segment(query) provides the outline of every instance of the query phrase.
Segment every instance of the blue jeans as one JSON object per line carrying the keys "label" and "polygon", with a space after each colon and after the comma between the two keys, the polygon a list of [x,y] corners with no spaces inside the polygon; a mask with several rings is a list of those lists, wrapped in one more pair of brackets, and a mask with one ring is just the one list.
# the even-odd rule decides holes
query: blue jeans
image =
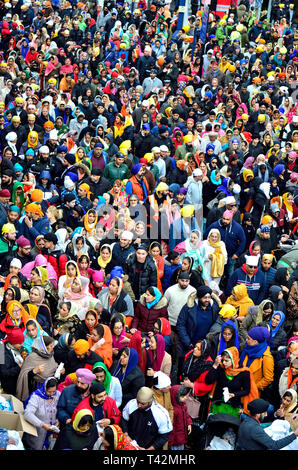
{"label": "blue jeans", "polygon": [[179,445],[181,446],[169,446],[169,450],[184,450],[184,445]]}
{"label": "blue jeans", "polygon": [[235,260],[230,257],[228,257],[227,266],[227,276],[230,277],[233,273],[235,268],[236,260]]}

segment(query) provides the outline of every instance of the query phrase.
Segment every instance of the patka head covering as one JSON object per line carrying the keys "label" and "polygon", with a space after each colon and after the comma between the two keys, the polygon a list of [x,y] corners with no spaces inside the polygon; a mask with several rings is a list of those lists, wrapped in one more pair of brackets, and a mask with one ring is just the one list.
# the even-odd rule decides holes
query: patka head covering
{"label": "patka head covering", "polygon": [[121,239],[123,239],[132,241],[133,237],[133,233],[129,231],[125,230],[121,233],[120,238]]}
{"label": "patka head covering", "polygon": [[134,165],[131,170],[132,175],[134,175],[138,174],[142,167],[142,164],[139,163],[139,164]]}
{"label": "patka head covering", "polygon": [[270,260],[268,261],[273,262],[274,256],[273,254],[264,254],[262,257],[262,261]]}
{"label": "patka head covering", "polygon": [[233,306],[229,304],[223,304],[219,312],[219,316],[225,319],[231,318],[237,314],[237,309]]}
{"label": "patka head covering", "polygon": [[246,255],[245,258],[246,259],[245,264],[249,266],[253,266],[256,267],[258,266],[258,262],[259,258],[258,256],[254,256]]}
{"label": "patka head covering", "polygon": [[91,385],[90,390],[90,394],[95,394],[93,395],[99,394],[106,391],[105,390],[104,385],[97,381]]}
{"label": "patka head covering", "polygon": [[223,214],[224,219],[225,218],[232,219],[234,215],[234,212],[231,210],[225,210]]}
{"label": "patka head covering", "polygon": [[137,400],[140,402],[144,403],[151,402],[153,399],[153,390],[147,387],[144,386],[140,388],[137,394]]}
{"label": "patka head covering", "polygon": [[44,215],[40,208],[38,204],[34,203],[31,203],[27,205],[25,209],[25,212],[36,214],[40,216],[41,217],[45,216]]}
{"label": "patka head covering", "polygon": [[2,234],[8,233],[7,234],[11,233],[15,233],[16,231],[16,229],[14,225],[10,223],[6,223],[8,224],[4,224],[2,228]]}
{"label": "patka head covering", "polygon": [[180,211],[181,216],[184,217],[189,217],[193,216],[194,212],[194,208],[195,209],[193,205],[187,205],[183,207],[182,208]]}
{"label": "patka head covering", "polygon": [[31,244],[29,240],[25,237],[22,234],[16,241],[18,246],[21,247],[30,246]]}
{"label": "patka head covering", "polygon": [[261,224],[263,225],[267,225],[269,222],[273,221],[273,218],[269,215],[265,215],[261,220]]}
{"label": "patka head covering", "polygon": [[87,341],[83,339],[78,339],[74,344],[74,350],[76,354],[83,354],[89,351],[89,345],[88,341]]}
{"label": "patka head covering", "polygon": [[171,381],[168,375],[161,371],[157,371],[159,372],[155,372],[153,378],[154,387],[158,389],[166,388],[171,386]]}

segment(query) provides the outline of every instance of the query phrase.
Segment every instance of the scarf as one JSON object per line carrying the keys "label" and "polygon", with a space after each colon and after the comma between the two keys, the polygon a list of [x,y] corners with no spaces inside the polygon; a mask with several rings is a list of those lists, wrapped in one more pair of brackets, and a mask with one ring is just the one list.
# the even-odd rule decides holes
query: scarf
{"label": "scarf", "polygon": [[[269,323],[270,329],[270,338],[273,339],[276,335],[279,330],[283,324],[285,320],[285,314],[281,311],[275,311],[272,315]],[[278,325],[277,325],[275,329],[272,329],[272,320],[275,315],[277,315],[280,317],[280,321]]]}
{"label": "scarf", "polygon": [[92,421],[93,419],[93,415],[91,411],[92,410],[86,409],[81,409],[83,410],[79,410],[75,416],[73,423],[73,429],[79,434],[84,434],[88,432],[89,432],[90,429],[88,429],[84,431],[80,430],[79,425],[80,422],[83,417],[87,416],[87,415],[92,417]]}
{"label": "scarf", "polygon": [[194,356],[193,355],[193,350],[186,355],[185,361],[183,365],[183,369],[182,373],[183,377],[188,377],[190,381],[194,382],[205,372],[210,370],[213,364],[213,361],[205,360],[209,358],[204,357],[206,355],[200,356],[196,361]]}
{"label": "scarf", "polygon": [[91,225],[88,221],[88,215],[91,209],[89,209],[84,217],[84,226],[86,230],[89,234],[94,230],[97,224],[98,218],[97,214],[95,220]]}
{"label": "scarf", "polygon": [[147,363],[147,357],[146,350],[142,347],[141,343],[142,339],[141,337],[141,333],[138,329],[132,336],[129,345],[129,347],[133,348],[137,351],[139,359],[139,360],[138,364],[141,369],[144,374],[146,369]]}
{"label": "scarf", "polygon": [[155,287],[153,287],[153,288],[155,295],[155,299],[150,303],[146,302],[146,305],[148,309],[150,309],[156,305],[160,300],[162,297],[162,295],[160,291]]}
{"label": "scarf", "polygon": [[[138,365],[138,361],[139,359],[138,354],[136,350],[132,348],[128,348],[129,350],[129,355],[128,362],[126,366],[124,371],[122,371],[122,368],[119,359],[117,366],[113,375],[114,376],[118,378],[121,384],[122,384],[125,379]],[[123,349],[119,351],[119,357],[120,357],[124,348]]]}
{"label": "scarf", "polygon": [[160,371],[162,362],[164,358],[165,354],[165,341],[163,336],[159,334],[157,334],[156,336],[155,334],[156,342],[156,356],[155,360],[154,357],[153,353],[149,348],[148,353],[148,354],[152,364],[152,368],[156,371]]}
{"label": "scarf", "polygon": [[289,212],[293,213],[293,204],[289,204],[287,201],[287,197],[289,193],[287,192],[282,195],[282,199],[284,204],[288,211],[291,211]]}
{"label": "scarf", "polygon": [[[93,374],[95,369],[100,369],[105,372],[105,377],[103,385],[106,391],[106,392],[108,396],[110,392],[112,387],[112,376],[107,367],[103,362],[96,362],[93,366],[92,370]],[[98,381],[94,380],[93,383],[95,383]]]}
{"label": "scarf", "polygon": [[226,326],[229,326],[232,331],[233,329],[234,333],[234,345],[239,351],[239,339],[238,332],[233,321],[229,320],[227,320],[223,325],[221,329],[219,340],[219,345],[217,355],[219,355],[226,349],[226,345],[225,341],[223,337],[223,331]]}
{"label": "scarf", "polygon": [[128,441],[121,428],[117,425],[109,425],[108,427],[112,430],[114,437],[114,450],[136,450],[136,449],[130,441]]}
{"label": "scarf", "polygon": [[[112,251],[110,245],[106,244],[102,245],[102,246],[100,250],[100,255],[97,260],[99,265],[102,269],[105,269],[108,264],[109,264],[112,259]],[[102,258],[101,254],[102,250],[107,246],[110,252],[109,258],[105,261]]]}
{"label": "scarf", "polygon": [[288,370],[287,380],[288,388],[293,388],[293,387],[298,381],[298,376],[297,376],[294,378],[293,378],[291,366],[292,364],[292,362],[291,361]]}
{"label": "scarf", "polygon": [[262,357],[268,346],[267,341],[265,341],[253,346],[249,346],[245,341],[245,345],[240,357],[240,365],[242,365],[246,356],[248,357],[248,359],[246,365],[248,368],[254,360],[258,358]]}
{"label": "scarf", "polygon": [[239,367],[239,350],[234,346],[223,351],[228,354],[232,362],[232,367],[225,369],[225,373],[228,379],[232,380],[236,376],[240,373],[244,371],[248,371],[250,375],[250,391],[248,395],[241,398],[241,401],[244,409],[247,413],[247,404],[251,401],[259,397],[259,393],[252,373],[248,367]]}
{"label": "scarf", "polygon": [[[208,237],[208,242],[210,246],[214,248],[214,252],[212,253],[211,268],[211,272],[210,270],[211,277],[216,277],[214,278],[220,277],[223,275],[225,263],[224,255],[221,248],[222,248],[220,233],[217,229],[212,229],[209,234]],[[219,241],[214,243],[210,242],[210,237],[211,233],[217,233],[219,236]]]}

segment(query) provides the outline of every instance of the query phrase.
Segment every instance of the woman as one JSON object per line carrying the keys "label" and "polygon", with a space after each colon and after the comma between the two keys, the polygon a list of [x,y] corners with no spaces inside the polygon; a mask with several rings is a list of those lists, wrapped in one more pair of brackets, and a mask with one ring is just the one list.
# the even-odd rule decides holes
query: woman
{"label": "woman", "polygon": [[49,307],[51,312],[53,312],[56,310],[58,301],[58,295],[57,291],[52,283],[48,279],[48,270],[42,266],[31,269],[30,282],[28,283],[28,287],[38,286],[43,288],[45,292],[45,298],[44,296],[45,303],[47,303]]}
{"label": "woman", "polygon": [[239,324],[241,324],[248,312],[248,308],[252,305],[254,305],[254,303],[250,297],[249,297],[247,292],[247,288],[245,284],[239,284],[234,287],[233,287],[231,296],[228,297],[226,301],[227,304],[232,305],[237,309],[238,313],[238,317],[237,319]]}
{"label": "woman", "polygon": [[281,399],[281,403],[280,407],[275,411],[274,416],[279,419],[284,419],[289,422],[291,426],[291,430],[294,431],[297,429],[298,423],[292,419],[294,415],[296,415],[298,411],[297,393],[294,389],[290,388],[290,389],[286,390]]}
{"label": "woman", "polygon": [[58,305],[58,310],[57,314],[54,318],[53,325],[53,336],[58,340],[60,336],[66,333],[70,333],[71,335],[75,336],[77,330],[80,323],[80,320],[77,314],[77,308],[70,302],[63,302]]}
{"label": "woman", "polygon": [[138,365],[138,355],[137,351],[132,348],[124,347],[119,351],[118,358],[113,364],[110,370],[111,374],[115,377],[118,378],[122,387],[123,396],[122,403],[120,409],[121,411],[130,400],[136,398],[138,390],[145,385],[145,380],[144,375]]}
{"label": "woman", "polygon": [[202,244],[204,248],[205,253],[204,260],[204,269],[209,283],[214,282],[218,287],[221,280],[228,258],[225,243],[221,241],[221,237],[220,233],[218,229],[211,229],[208,235],[207,240],[204,240]]}
{"label": "woman", "polygon": [[285,320],[285,314],[280,311],[275,311],[271,317],[269,324],[270,330],[270,351],[274,358],[276,357],[278,351],[282,346],[286,347],[287,343],[287,334],[283,327]]}
{"label": "woman", "polygon": [[212,347],[212,357],[214,358],[222,353],[224,349],[234,346],[239,350],[239,337],[237,329],[234,322],[228,319],[222,326],[220,333],[212,338],[211,349]]}
{"label": "woman", "polygon": [[25,354],[28,355],[32,352],[32,345],[35,339],[40,337],[41,336],[48,336],[48,334],[42,329],[37,321],[33,318],[27,321],[25,330],[24,331],[24,336],[23,351],[25,351]]}
{"label": "woman", "polygon": [[157,334],[151,336],[149,342],[148,354],[152,367],[147,369],[146,376],[147,374],[147,383],[149,387],[152,382],[151,382],[155,372],[161,371],[170,377],[172,365],[172,359],[170,355],[165,351],[165,341],[162,335]]}
{"label": "woman", "polygon": [[54,451],[67,449],[74,450],[92,450],[95,444],[98,439],[98,432],[96,423],[94,421],[92,413],[89,409],[81,409],[76,415],[73,422],[68,423],[60,432],[57,439],[53,449]]}
{"label": "woman", "polygon": [[0,366],[0,375],[1,385],[3,393],[10,394],[14,396],[16,395],[16,389],[18,377],[22,366],[24,361],[23,355],[21,351],[24,340],[24,335],[20,328],[15,328],[8,332],[5,338],[2,342],[3,344],[3,348],[2,352],[3,356]]}
{"label": "woman", "polygon": [[143,295],[141,295],[140,299],[137,303],[135,310],[135,314],[131,326],[131,334],[135,333],[136,330],[140,330],[142,332],[148,332],[153,330],[154,323],[157,319],[161,317],[168,318],[167,305],[167,300],[162,295],[157,287],[149,287]]}
{"label": "woman", "polygon": [[55,360],[59,365],[62,361],[64,364],[67,360],[69,352],[73,349],[74,344],[76,340],[70,333],[64,333],[58,340],[58,342],[54,349],[54,356]]}
{"label": "woman", "polygon": [[170,285],[172,285],[177,284],[180,273],[183,272],[188,273],[190,278],[190,285],[197,289],[199,287],[203,285],[204,285],[204,280],[203,280],[201,271],[191,269],[193,268],[194,261],[193,258],[189,256],[185,256],[182,261],[181,266],[176,269],[172,275],[170,279]]}
{"label": "woman", "polygon": [[65,274],[65,275],[60,276],[58,284],[58,294],[60,299],[62,299],[64,294],[65,289],[69,288],[71,285],[72,280],[76,277],[80,276],[80,271],[78,266],[76,262],[72,260],[71,260],[66,263]]}
{"label": "woman", "polygon": [[[47,283],[50,281],[55,289],[57,288],[57,284],[58,280],[56,271],[53,267],[42,254],[38,254],[34,260],[34,261],[27,263],[23,266],[21,270],[21,274],[22,274],[29,279],[29,276],[31,279],[31,273],[34,268],[43,268],[48,272],[43,271],[37,272],[37,273],[42,280],[42,283]],[[50,285],[49,289],[52,287]]]}
{"label": "woman", "polygon": [[[205,380],[207,384],[213,384],[212,399],[213,403],[211,406],[212,413],[227,413],[239,418],[239,413],[240,409],[247,410],[247,404],[254,399],[259,398],[259,394],[251,371],[246,367],[239,367],[239,350],[235,347],[231,347],[223,351],[221,355],[217,356],[212,368],[207,374]],[[228,388],[228,400],[223,403],[224,388]],[[218,404],[214,401],[222,401]]]}
{"label": "woman", "polygon": [[197,418],[193,418],[193,426],[190,438],[191,442],[196,446],[200,435],[200,431],[199,426],[206,421],[207,417],[209,400],[208,395],[212,388],[212,384],[208,386],[205,381],[205,376],[211,368],[213,364],[213,361],[210,354],[210,348],[209,343],[205,340],[199,340],[195,345],[194,349],[190,350],[185,356],[182,368],[181,382],[186,388],[191,390],[191,393],[200,403],[199,413]]}
{"label": "woman", "polygon": [[77,328],[74,336],[78,339],[84,339],[88,341],[91,335],[94,328],[98,323],[98,314],[97,310],[93,309],[88,309],[85,315],[83,320],[81,320]]}
{"label": "woman", "polygon": [[269,300],[265,299],[257,306],[251,306],[248,308],[248,312],[241,324],[239,329],[239,333],[241,345],[240,347],[242,351],[242,349],[247,337],[249,331],[260,323],[264,321],[268,323],[274,311],[274,307],[273,303]]}
{"label": "woman", "polygon": [[8,288],[4,289],[4,293],[3,298],[1,304],[1,320],[5,317],[6,313],[7,313],[6,308],[9,301],[14,300],[20,301],[21,299],[21,292],[19,288],[17,287],[6,287]]}
{"label": "woman", "polygon": [[47,334],[51,335],[52,327],[52,322],[51,313],[49,307],[44,303],[45,299],[45,291],[43,287],[39,286],[34,286],[30,289],[29,296],[29,300],[23,304],[32,318],[36,319],[39,324],[42,328]]}
{"label": "woman", "polygon": [[88,337],[88,342],[90,346],[90,351],[93,351],[101,357],[104,363],[110,368],[113,362],[112,355],[113,355],[112,348],[112,336],[110,328],[106,325],[100,324],[95,325],[89,338]]}
{"label": "woman", "polygon": [[128,345],[130,347],[136,350],[138,354],[139,360],[138,364],[144,375],[145,374],[147,369],[152,367],[152,366],[148,351],[146,347],[146,342],[148,341],[147,334],[145,333],[141,333],[138,329],[132,336]]}
{"label": "woman", "polygon": [[124,316],[120,314],[117,314],[112,317],[110,327],[112,334],[112,344],[113,356],[116,357],[125,344],[129,341],[127,335],[126,336],[125,321]]}
{"label": "woman", "polygon": [[93,209],[89,209],[83,219],[86,232],[86,237],[87,239],[95,235],[95,231],[98,220],[98,216],[95,210]]}
{"label": "woman", "polygon": [[273,382],[274,376],[274,360],[269,348],[268,343],[270,337],[270,333],[267,327],[257,326],[249,330],[243,350],[240,357],[240,366],[248,367],[253,374],[255,382],[261,396],[265,396],[267,387]]}
{"label": "woman", "polygon": [[80,320],[83,320],[86,310],[89,308],[92,297],[89,291],[89,279],[83,276],[79,276],[74,278],[71,283],[71,286],[66,289],[63,296],[63,301],[70,301],[74,306],[77,310],[77,314]]}
{"label": "woman", "polygon": [[290,225],[290,229],[293,230],[296,225],[298,221],[298,208],[295,202],[294,201],[294,197],[292,193],[291,192],[287,192],[282,195],[283,204],[282,205],[282,209],[284,209],[288,217]]}
{"label": "woman", "polygon": [[298,358],[296,355],[296,358],[292,359],[290,362],[289,366],[284,369],[280,377],[279,382],[279,391],[280,397],[282,397],[286,391],[288,389],[292,389],[296,391],[298,394]]}
{"label": "woman", "polygon": [[102,437],[102,443],[105,450],[112,451],[119,450],[123,451],[127,450],[129,451],[134,450],[138,450],[127,438],[121,429],[118,425],[109,425],[105,427],[101,437]]}
{"label": "woman", "polygon": [[32,393],[25,404],[24,419],[36,427],[37,431],[37,436],[35,436],[25,433],[23,438],[28,450],[39,450],[48,449],[49,445],[48,439],[51,432],[52,425],[58,426],[57,413],[57,405],[61,393],[57,389],[57,380],[53,377],[48,377],[36,391]]}
{"label": "woman", "polygon": [[280,267],[282,268],[278,268],[276,272],[275,273],[274,278],[272,284],[273,285],[281,287],[283,292],[283,297],[286,303],[287,301],[291,285],[289,281],[290,279],[290,270],[287,268]]}
{"label": "woman", "polygon": [[199,269],[202,273],[202,276],[204,280],[205,284],[208,284],[207,276],[204,267],[203,260],[205,256],[204,248],[202,247],[201,238],[201,232],[198,230],[194,230],[190,233],[190,237],[183,242],[182,242],[173,249],[181,254],[182,252],[181,259],[185,256],[189,256],[194,259],[193,270]]}
{"label": "woman", "polygon": [[155,262],[157,270],[157,287],[161,293],[162,295],[163,291],[162,288],[161,279],[163,278],[164,272],[164,259],[162,255],[162,248],[159,242],[152,242],[149,247],[149,252],[152,256]]}
{"label": "woman", "polygon": [[106,278],[108,274],[110,274],[111,271],[114,266],[114,264],[112,260],[112,251],[111,246],[107,244],[103,244],[100,249],[100,253],[98,258],[97,261],[100,268],[104,273]]}
{"label": "woman", "polygon": [[2,339],[10,332],[15,328],[20,328],[24,332],[27,321],[30,319],[30,315],[28,313],[24,308],[21,303],[15,300],[13,300],[8,302],[6,310],[7,312],[5,317],[0,324],[0,332]]}
{"label": "woman", "polygon": [[116,313],[124,314],[125,318],[125,324],[130,327],[134,314],[134,308],[132,300],[130,296],[124,291],[123,286],[123,282],[121,278],[117,276],[114,276],[109,279],[107,288],[103,288],[97,297],[103,308],[109,312],[112,317]]}
{"label": "woman", "polygon": [[32,351],[25,359],[18,378],[17,385],[16,395],[20,400],[25,401],[29,396],[37,387],[39,383],[43,383],[45,379],[54,375],[58,366],[54,358],[54,346],[55,340],[49,336],[41,336],[36,338],[32,344]]}
{"label": "woman", "polygon": [[98,382],[102,383],[105,389],[108,396],[114,399],[118,408],[121,406],[122,400],[122,389],[118,378],[112,376],[105,364],[101,362],[98,362],[93,365],[92,371],[95,375]]}

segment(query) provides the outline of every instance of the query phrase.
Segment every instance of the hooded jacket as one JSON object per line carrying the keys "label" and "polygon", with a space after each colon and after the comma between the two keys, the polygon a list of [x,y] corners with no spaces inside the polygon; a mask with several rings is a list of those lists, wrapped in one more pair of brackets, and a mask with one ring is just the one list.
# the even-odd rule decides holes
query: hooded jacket
{"label": "hooded jacket", "polygon": [[161,295],[157,288],[154,288],[156,295],[156,303],[149,308],[148,307],[145,299],[145,295],[143,294],[138,302],[136,307],[135,314],[132,324],[132,328],[136,328],[142,332],[148,332],[153,330],[153,326],[157,319],[162,317],[168,319],[167,304],[167,299]]}
{"label": "hooded jacket", "polygon": [[255,305],[257,305],[263,300],[264,296],[264,285],[265,283],[264,278],[264,274],[257,268],[254,273],[252,277],[248,276],[248,275],[245,269],[245,264],[234,271],[231,277],[229,278],[225,294],[228,296],[231,295],[233,287],[240,284],[245,284],[247,288],[248,295]]}
{"label": "hooded jacket", "polygon": [[180,385],[173,385],[170,390],[171,399],[173,407],[174,414],[173,421],[173,430],[171,433],[168,443],[169,446],[178,446],[182,445],[186,443],[188,439],[187,427],[192,424],[192,420],[187,412],[186,404],[179,401],[179,391]]}

